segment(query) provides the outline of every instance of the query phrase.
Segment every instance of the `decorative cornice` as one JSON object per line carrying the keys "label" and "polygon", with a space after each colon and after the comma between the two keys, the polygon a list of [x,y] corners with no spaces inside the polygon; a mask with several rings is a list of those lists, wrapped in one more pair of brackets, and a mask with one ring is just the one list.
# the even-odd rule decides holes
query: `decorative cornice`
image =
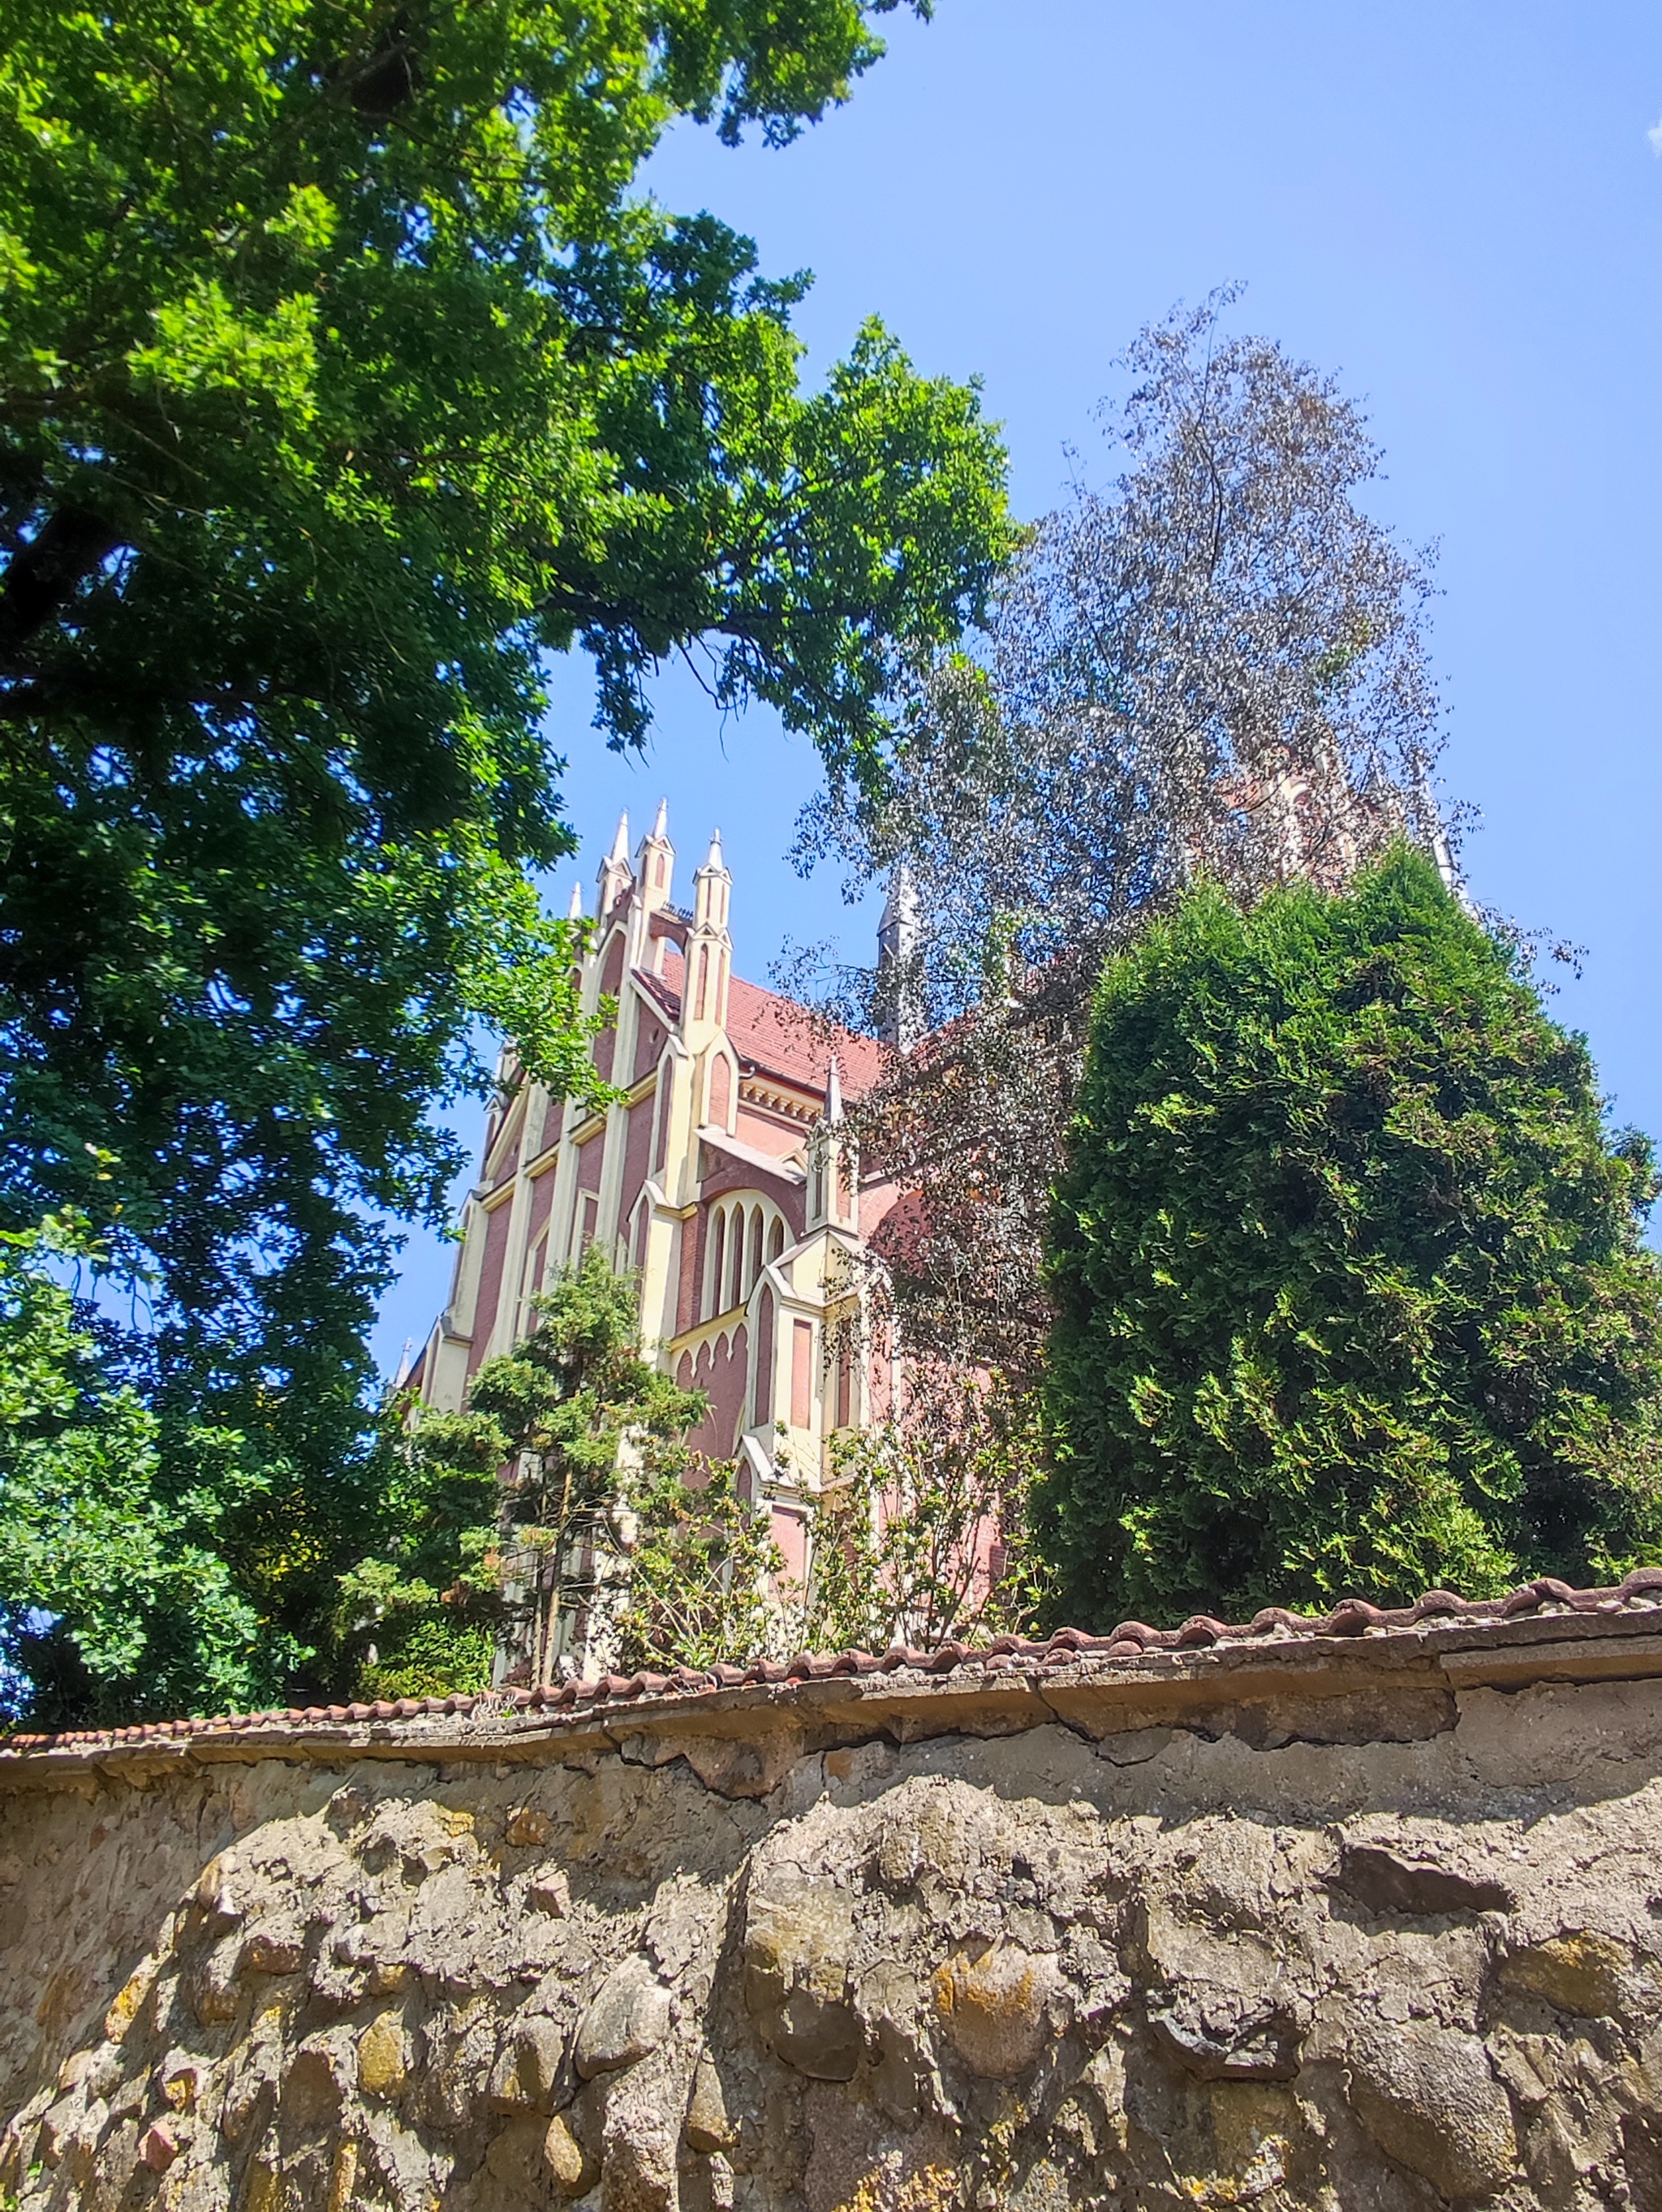
{"label": "decorative cornice", "polygon": [[775,1113],[807,1126],[817,1120],[821,1109],[820,1101],[807,1103],[787,1091],[783,1086],[741,1072],[739,1090],[740,1101]]}

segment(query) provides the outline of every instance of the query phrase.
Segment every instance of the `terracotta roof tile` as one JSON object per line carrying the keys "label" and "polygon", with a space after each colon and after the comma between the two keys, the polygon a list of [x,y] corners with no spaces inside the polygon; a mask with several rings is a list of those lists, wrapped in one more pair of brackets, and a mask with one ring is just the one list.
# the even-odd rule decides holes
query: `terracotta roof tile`
{"label": "terracotta roof tile", "polygon": [[[876,1041],[825,1023],[795,1002],[734,976],[729,985],[727,1034],[741,1060],[812,1091],[824,1091],[832,1051],[839,1060],[843,1093],[851,1099],[862,1096],[877,1079],[883,1061],[883,1048]],[[685,985],[685,959],[679,947],[666,945],[661,975],[637,968],[634,976],[673,1022],[679,1020]]]}
{"label": "terracotta roof tile", "polygon": [[798,1656],[789,1661],[602,1676],[532,1689],[297,1708],[46,1735],[19,1733],[0,1741],[0,1763],[35,1753],[101,1749],[210,1735],[326,1730],[346,1725],[500,1711],[558,1715],[640,1699],[692,1698],[732,1689],[852,1676],[946,1675],[965,1668],[992,1673],[1018,1668],[1062,1669],[1083,1661],[1135,1662],[1162,1653],[1178,1656],[1213,1647],[1256,1644],[1269,1655],[1322,1639],[1503,1626],[1528,1616],[1567,1615],[1595,1630],[1601,1618],[1662,1611],[1662,1568],[1644,1566],[1613,1587],[1580,1589],[1552,1577],[1540,1577],[1501,1599],[1472,1602],[1444,1590],[1429,1591],[1410,1606],[1385,1609],[1357,1599],[1344,1600],[1327,1615],[1300,1615],[1275,1607],[1261,1610],[1250,1623],[1230,1625],[1202,1614],[1167,1630],[1130,1620],[1102,1635],[1067,1628],[1041,1640],[1005,1635],[974,1646],[954,1641],[930,1650],[897,1646],[880,1655],[857,1650]]}

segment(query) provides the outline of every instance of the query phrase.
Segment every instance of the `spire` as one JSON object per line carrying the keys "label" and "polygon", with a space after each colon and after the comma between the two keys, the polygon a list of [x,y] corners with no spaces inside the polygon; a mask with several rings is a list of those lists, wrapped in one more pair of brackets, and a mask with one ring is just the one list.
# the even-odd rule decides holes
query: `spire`
{"label": "spire", "polygon": [[636,872],[643,911],[648,913],[669,903],[675,851],[667,835],[667,800],[661,799],[651,831],[642,838],[636,858]]}
{"label": "spire", "polygon": [[580,881],[574,884],[568,910],[568,920],[574,922],[581,921],[584,918],[584,910],[581,884]]}
{"label": "spire", "polygon": [[713,837],[706,860],[695,873],[692,924],[685,948],[687,986],[683,1007],[682,1036],[691,1049],[697,1053],[725,1024],[732,950],[728,926],[731,877],[725,866],[718,831]]}
{"label": "spire", "polygon": [[726,936],[731,877],[725,866],[719,830],[713,834],[708,854],[695,876],[694,922],[697,928],[715,930]]}
{"label": "spire", "polygon": [[613,907],[632,882],[628,848],[628,819],[626,811],[620,815],[612,848],[598,873],[598,917],[603,923]]}
{"label": "spire", "polygon": [[840,1063],[834,1052],[827,1062],[824,1115],[809,1136],[807,1148],[807,1170],[805,1225],[809,1231],[819,1227],[855,1228],[857,1152],[845,1133]]}

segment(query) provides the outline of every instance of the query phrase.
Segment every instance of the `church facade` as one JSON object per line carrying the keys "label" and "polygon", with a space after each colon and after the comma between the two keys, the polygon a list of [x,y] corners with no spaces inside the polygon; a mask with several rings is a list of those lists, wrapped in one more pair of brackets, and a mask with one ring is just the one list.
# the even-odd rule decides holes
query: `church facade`
{"label": "church facade", "polygon": [[875,1079],[883,1047],[825,1024],[788,1000],[733,975],[728,919],[732,883],[717,836],[695,875],[690,910],[673,903],[673,854],[662,808],[631,859],[625,819],[600,872],[596,914],[581,975],[585,1012],[614,1000],[617,1016],[596,1041],[597,1067],[624,1097],[600,1113],[524,1083],[508,1088],[488,1116],[479,1176],[465,1206],[450,1303],[435,1327],[412,1379],[427,1404],[460,1408],[473,1370],[525,1334],[535,1292],[594,1243],[639,1275],[642,1351],[682,1385],[707,1392],[709,1411],[691,1443],[708,1458],[739,1460],[741,1487],[767,1512],[790,1575],[807,1577],[813,1508],[835,1432],[882,1420],[893,1398],[892,1363],[844,1325],[852,1300],[850,1263],[896,1200],[894,1187],[862,1176],[842,1126],[843,1105]]}

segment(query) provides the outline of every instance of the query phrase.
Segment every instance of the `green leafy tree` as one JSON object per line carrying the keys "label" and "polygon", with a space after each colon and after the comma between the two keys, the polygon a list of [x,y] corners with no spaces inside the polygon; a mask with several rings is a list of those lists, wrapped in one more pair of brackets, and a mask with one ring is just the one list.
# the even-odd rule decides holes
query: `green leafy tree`
{"label": "green leafy tree", "polygon": [[70,1287],[70,1272],[100,1257],[82,1221],[58,1216],[31,1231],[0,1234],[0,1630],[27,1719],[40,1727],[246,1707],[272,1697],[298,1656],[234,1584],[223,1553],[226,1516],[259,1494],[265,1477],[233,1431],[198,1428],[165,1440],[160,1419],[138,1391],[113,1371],[94,1314]]}
{"label": "green leafy tree", "polygon": [[546,653],[579,646],[598,667],[600,726],[620,744],[643,732],[646,679],[667,654],[703,652],[721,704],[761,696],[853,773],[875,774],[896,670],[972,619],[1010,540],[1001,449],[971,390],[921,378],[874,325],[819,392],[801,391],[790,313],[801,283],[764,280],[750,244],[705,215],[678,219],[630,190],[641,161],[679,116],[788,139],[875,59],[877,0],[619,0],[599,10],[563,1],[137,0],[113,15],[15,0],[0,28],[0,1211],[18,1229],[65,1205],[82,1206],[146,1291],[157,1405],[171,1433],[193,1419],[234,1431],[281,1475],[286,1501],[235,1539],[300,1623],[337,1564],[338,1503],[320,1494],[355,1449],[370,1375],[363,1334],[397,1246],[387,1220],[438,1214],[459,1156],[432,1109],[487,1078],[473,1048],[479,1020],[506,1029],[557,1092],[587,1081],[565,927],[540,919],[532,877],[572,847],[542,721]]}
{"label": "green leafy tree", "polygon": [[1340,896],[1287,887],[1243,913],[1215,887],[1201,887],[1105,967],[1096,998],[1088,1060],[1050,1230],[1050,1276],[1057,1306],[1048,1380],[1056,1459],[1039,1499],[1039,1533],[1058,1570],[1063,1611],[1098,1625],[1123,1613],[1168,1619],[1197,1610],[1243,1618],[1264,1603],[1326,1607],[1343,1594],[1399,1602],[1439,1583],[1483,1596],[1540,1571],[1600,1581],[1662,1551],[1662,1278],[1640,1231],[1657,1186],[1646,1140],[1607,1132],[1585,1043],[1548,1019],[1515,955],[1459,907],[1427,859],[1399,848]]}
{"label": "green leafy tree", "polygon": [[723,1462],[679,1473],[661,1473],[634,1492],[632,1540],[627,1556],[627,1594],[614,1631],[616,1663],[624,1668],[709,1668],[719,1663],[745,1665],[779,1650],[788,1638],[789,1614],[782,1602],[786,1564],[772,1536],[770,1517],[740,1492],[738,1468]]}
{"label": "green leafy tree", "polygon": [[1026,1631],[1032,1626],[1047,1588],[1044,1565],[1032,1545],[1027,1504],[1040,1462],[1041,1425],[1034,1397],[992,1377],[936,1362],[913,1368],[892,1418],[867,1430],[842,1431],[831,1442],[829,1474],[814,1516],[813,1567],[801,1608],[801,1640],[810,1650],[885,1649],[898,1642],[928,1648],[947,1640]]}
{"label": "green leafy tree", "polygon": [[359,1677],[366,1691],[386,1695],[414,1668],[427,1677],[451,1669],[445,1689],[479,1686],[500,1639],[526,1679],[546,1681],[564,1647],[588,1628],[608,1630],[623,1601],[625,1561],[639,1540],[642,1501],[658,1501],[691,1467],[684,1438],[706,1410],[703,1393],[684,1391],[640,1358],[636,1284],[594,1246],[533,1302],[537,1324],[512,1352],[480,1365],[461,1414],[416,1411],[390,1447],[404,1472],[390,1486],[394,1539],[380,1556],[363,1559],[342,1583],[342,1620],[350,1641],[376,1647]]}
{"label": "green leafy tree", "polygon": [[1335,885],[1403,835],[1446,849],[1434,777],[1441,743],[1426,636],[1428,562],[1377,521],[1371,489],[1383,459],[1361,409],[1331,378],[1267,337],[1232,331],[1233,286],[1141,330],[1119,364],[1127,383],[1105,423],[1124,471],[1038,520],[1001,583],[980,649],[935,655],[908,692],[909,741],[877,793],[833,782],[803,813],[800,855],[839,859],[850,888],[889,872],[892,925],[876,969],[841,970],[831,985],[800,958],[798,992],[827,999],[845,1022],[905,1043],[849,1113],[863,1158],[915,1195],[883,1228],[865,1290],[869,1306],[892,1315],[909,1349],[997,1370],[1020,1389],[1037,1380],[1051,1316],[1043,1283],[1042,1244],[1051,1188],[1083,1063],[1092,993],[1105,957],[1202,874],[1245,902],[1293,876]]}

